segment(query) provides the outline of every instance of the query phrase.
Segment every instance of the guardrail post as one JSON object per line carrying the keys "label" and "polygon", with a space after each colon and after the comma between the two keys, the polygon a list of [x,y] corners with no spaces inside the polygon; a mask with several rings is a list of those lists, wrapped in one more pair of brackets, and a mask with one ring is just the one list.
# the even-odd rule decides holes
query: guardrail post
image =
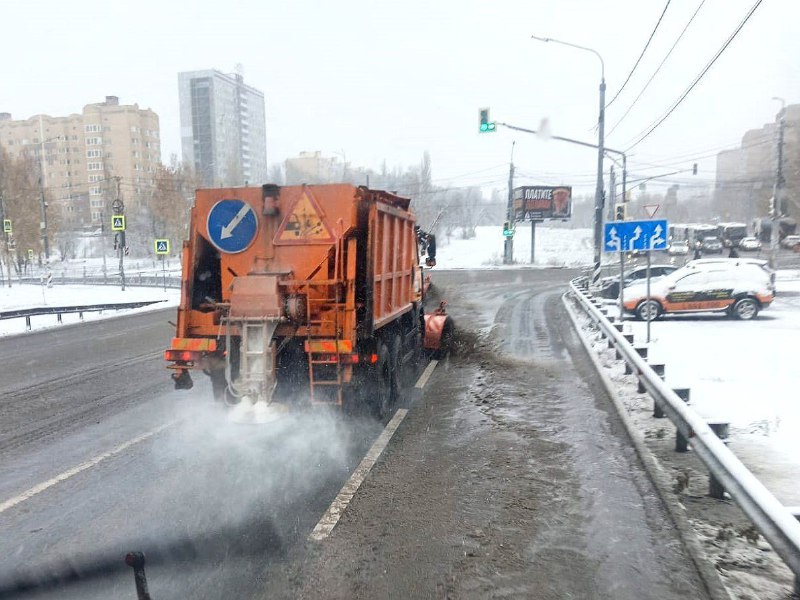
{"label": "guardrail post", "polygon": [[83,311],[79,312],[79,317],[80,321],[83,321],[84,319],[83,312],[81,312]]}
{"label": "guardrail post", "polygon": [[30,316],[26,316],[25,319],[26,323],[26,327],[29,332],[32,328],[31,325],[31,321]]}
{"label": "guardrail post", "polygon": [[[651,367],[656,375],[660,377],[664,382],[665,378],[665,364],[652,364]],[[664,418],[665,415],[663,411],[661,406],[654,400],[654,405],[653,418]],[[640,378],[639,383],[639,387],[643,388]],[[643,392],[644,390],[640,390]]]}
{"label": "guardrail post", "polygon": [[[654,364],[650,365],[654,372],[664,381],[665,375],[665,364]],[[643,379],[640,374],[638,381],[637,390],[638,393],[645,393],[646,389],[643,384]],[[663,417],[662,413],[657,419]],[[655,411],[653,416],[656,416]]]}
{"label": "guardrail post", "polygon": [[[725,490],[723,486],[712,473],[709,473],[709,495],[716,499],[724,499]],[[718,422],[708,422],[708,425],[721,440],[727,439],[729,431],[729,423],[716,421]]]}
{"label": "guardrail post", "polygon": [[62,322],[62,315],[61,313],[57,313],[57,321],[60,325]]}
{"label": "guardrail post", "polygon": [[[683,453],[688,451],[688,441],[679,430],[676,429],[675,451]],[[688,404],[690,400],[690,388],[673,388],[673,392],[686,403]]]}
{"label": "guardrail post", "polygon": [[[632,345],[634,340],[634,334],[630,333],[623,333],[623,336],[627,343]],[[629,375],[633,373],[631,366],[625,361],[624,368],[624,374]],[[616,354],[617,361],[622,359],[622,355],[619,349],[617,349]],[[616,323],[615,326],[619,326],[619,331],[623,327],[623,323]]]}

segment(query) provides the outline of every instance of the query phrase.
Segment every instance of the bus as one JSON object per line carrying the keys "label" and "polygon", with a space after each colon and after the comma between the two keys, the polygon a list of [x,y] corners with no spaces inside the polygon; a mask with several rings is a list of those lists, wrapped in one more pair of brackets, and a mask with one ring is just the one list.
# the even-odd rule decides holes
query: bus
{"label": "bus", "polygon": [[[769,217],[755,219],[752,224],[753,234],[757,238],[764,243],[770,243],[771,239],[772,221]],[[797,229],[797,223],[793,218],[784,217],[779,220],[779,241],[788,235],[792,235],[796,233]]]}
{"label": "bus", "polygon": [[687,224],[671,224],[668,226],[669,234],[669,242],[687,240]]}
{"label": "bus", "polygon": [[717,236],[726,248],[736,247],[742,239],[748,236],[748,229],[746,223],[734,223],[719,223],[717,226]]}
{"label": "bus", "polygon": [[686,229],[686,238],[689,242],[691,246],[698,242],[702,242],[705,237],[717,237],[718,234],[717,227],[713,225],[701,224],[689,224]]}

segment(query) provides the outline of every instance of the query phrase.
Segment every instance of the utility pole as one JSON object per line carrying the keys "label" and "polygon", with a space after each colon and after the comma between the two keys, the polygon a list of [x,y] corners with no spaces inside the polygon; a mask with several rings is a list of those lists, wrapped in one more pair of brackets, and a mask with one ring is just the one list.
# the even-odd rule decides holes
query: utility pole
{"label": "utility pole", "polygon": [[[117,248],[119,252],[119,272],[121,279],[121,290],[125,292],[124,258],[126,243],[126,232],[124,228],[117,233]],[[122,202],[120,189],[121,181],[121,177],[116,177],[116,197],[112,204],[112,211],[115,216],[124,216],[124,203]]]}
{"label": "utility pole", "polygon": [[[514,169],[513,158],[513,154],[515,143],[515,141],[512,141],[511,160],[510,162],[509,175],[507,209],[506,219],[513,232],[514,228],[513,188]],[[504,242],[504,264],[508,265],[513,264],[513,237],[505,237]]]}
{"label": "utility pole", "polygon": [[616,176],[613,163],[610,168],[610,175],[609,194],[610,198],[608,202],[608,221],[612,221],[615,220],[614,215],[615,206],[616,202]]}
{"label": "utility pole", "polygon": [[46,259],[49,259],[49,243],[47,225],[47,205],[45,197],[43,178],[43,167],[42,163],[43,157],[40,155],[40,174],[39,178],[40,196],[40,214],[41,218],[40,227],[40,233]]}
{"label": "utility pole", "polygon": [[[10,242],[9,234],[5,230],[5,223],[6,215],[3,195],[0,190],[0,221],[3,225],[3,249],[4,261],[6,264],[8,287],[12,288],[11,279],[10,252],[9,246]],[[0,265],[0,276],[2,269]]]}
{"label": "utility pole", "polygon": [[776,175],[771,206],[770,269],[777,270],[777,256],[779,244],[779,236],[780,218],[784,214],[783,197],[784,180],[782,164],[783,162],[783,152],[785,121],[785,101],[781,98],[772,98],[782,102],[782,107],[779,116],[777,143],[777,154]]}
{"label": "utility pole", "polygon": [[106,253],[105,234],[105,221],[106,217],[105,208],[106,207],[105,200],[105,191],[108,187],[104,185],[103,205],[103,209],[101,212],[101,248],[103,263],[103,284],[106,285],[107,273]]}
{"label": "utility pole", "polygon": [[604,130],[605,94],[606,86],[603,72],[599,89],[599,96],[598,141],[598,155],[597,178],[595,197],[594,247],[594,273],[593,278],[599,276],[602,254],[603,232],[603,171],[604,149]]}

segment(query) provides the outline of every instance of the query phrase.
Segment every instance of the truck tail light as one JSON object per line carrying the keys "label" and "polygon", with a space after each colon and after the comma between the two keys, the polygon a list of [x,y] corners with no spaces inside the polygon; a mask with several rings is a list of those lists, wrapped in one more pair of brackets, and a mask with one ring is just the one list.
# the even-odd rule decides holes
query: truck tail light
{"label": "truck tail light", "polygon": [[169,362],[174,362],[178,361],[183,362],[191,362],[199,360],[201,356],[201,351],[168,349],[165,352],[164,359]]}

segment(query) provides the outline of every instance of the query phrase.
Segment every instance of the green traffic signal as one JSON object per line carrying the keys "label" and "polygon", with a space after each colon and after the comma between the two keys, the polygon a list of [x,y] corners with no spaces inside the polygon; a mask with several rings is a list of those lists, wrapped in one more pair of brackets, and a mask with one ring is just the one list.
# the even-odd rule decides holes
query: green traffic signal
{"label": "green traffic signal", "polygon": [[496,131],[496,123],[489,121],[489,108],[484,108],[479,110],[480,123],[479,132],[492,132]]}

